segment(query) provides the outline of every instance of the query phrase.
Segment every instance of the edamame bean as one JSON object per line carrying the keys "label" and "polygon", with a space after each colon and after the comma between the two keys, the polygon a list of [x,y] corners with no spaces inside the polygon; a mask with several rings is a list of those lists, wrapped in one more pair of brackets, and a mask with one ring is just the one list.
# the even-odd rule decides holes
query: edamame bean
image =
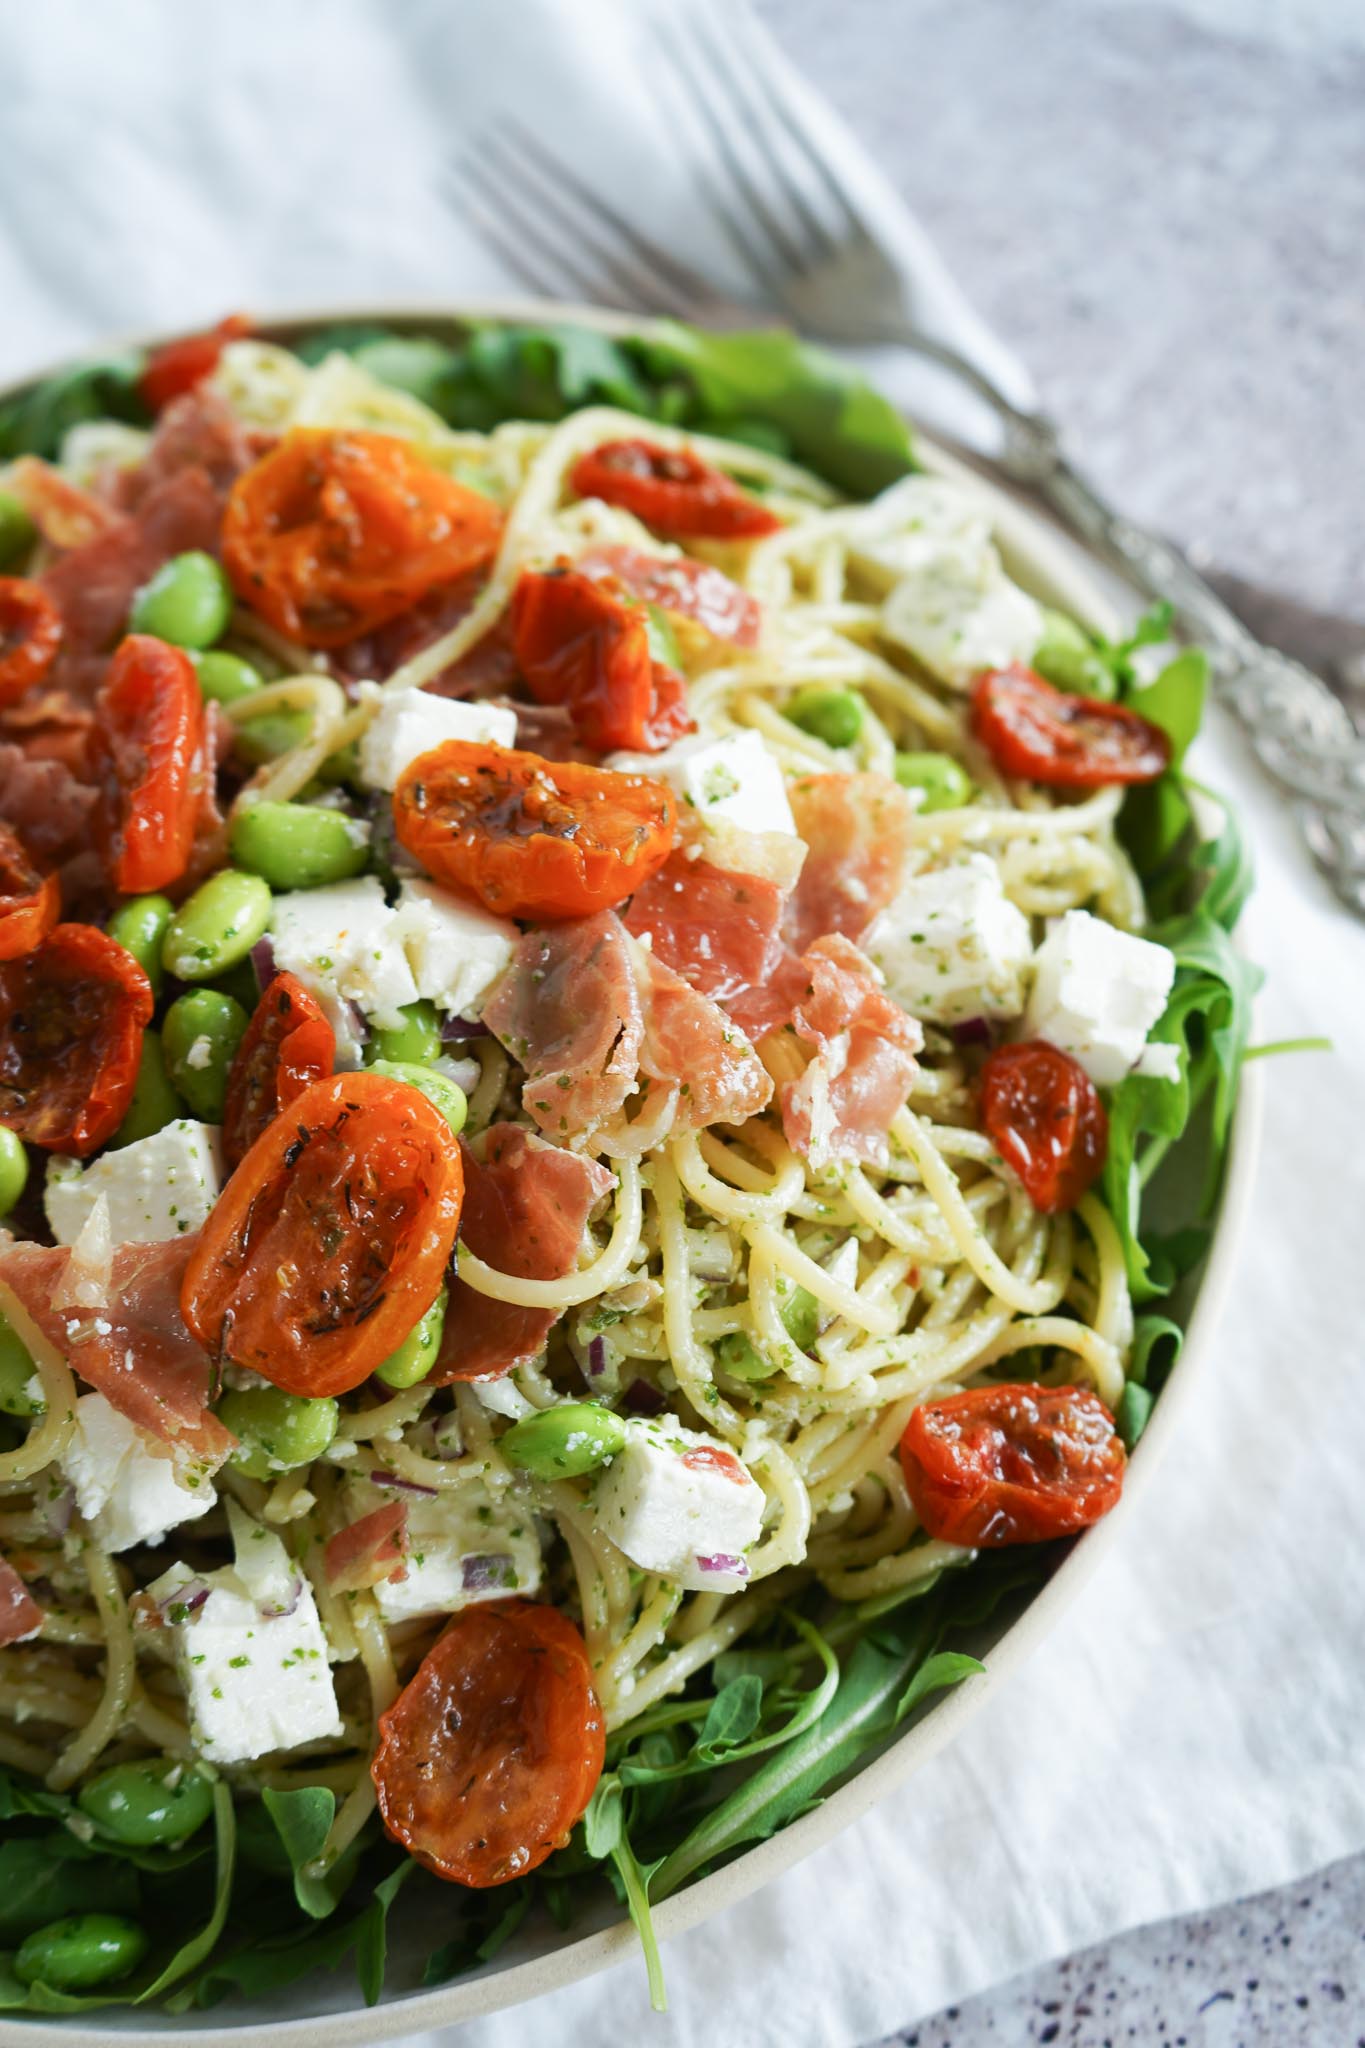
{"label": "edamame bean", "polygon": [[863,728],[865,707],[861,698],[851,690],[810,687],[800,691],[786,708],[786,716],[800,728],[834,748],[851,747],[858,741]]}
{"label": "edamame bean", "polygon": [[199,982],[213,981],[245,957],[264,934],[270,919],[272,899],[269,887],[261,877],[228,867],[212,876],[181,905],[168,927],[162,955],[165,970],[183,980]]}
{"label": "edamame bean", "polygon": [[584,1474],[622,1451],[627,1440],[626,1428],[619,1416],[597,1404],[585,1401],[559,1404],[515,1423],[499,1440],[499,1449],[510,1464],[546,1480]]}
{"label": "edamame bean", "polygon": [[969,801],[972,791],[971,781],[965,770],[952,756],[937,752],[896,753],[895,778],[905,788],[922,791],[920,813],[925,813],[961,807]]}
{"label": "edamame bean", "polygon": [[138,1073],[129,1107],[109,1144],[116,1149],[154,1135],[185,1111],[167,1072],[162,1038],[156,1031],[149,1029],[143,1034]]}
{"label": "edamame bean", "polygon": [[820,1325],[820,1309],[816,1299],[804,1286],[796,1285],[780,1300],[779,1315],[784,1327],[795,1344],[803,1351],[809,1351],[818,1337]]}
{"label": "edamame bean", "polygon": [[1098,654],[1090,636],[1067,614],[1048,608],[1043,608],[1044,635],[1033,657],[1032,665],[1036,672],[1063,690],[1085,695],[1111,697],[1116,693],[1113,675]]}
{"label": "edamame bean", "polygon": [[11,1212],[24,1192],[28,1175],[28,1158],[23,1142],[11,1128],[0,1124],[0,1218]]}
{"label": "edamame bean", "polygon": [[41,1393],[41,1384],[32,1355],[7,1320],[0,1314],[0,1412],[19,1418],[31,1418],[44,1412],[46,1405]]}
{"label": "edamame bean", "polygon": [[238,755],[251,766],[266,764],[307,741],[312,733],[312,717],[305,710],[279,710],[258,714],[234,726],[234,748]]}
{"label": "edamame bean", "polygon": [[255,667],[243,658],[225,651],[215,650],[196,653],[192,657],[204,699],[224,706],[233,704],[265,688],[264,679]]}
{"label": "edamame bean", "polygon": [[245,1008],[231,997],[215,990],[201,989],[179,997],[168,1009],[163,1024],[163,1050],[170,1079],[194,1116],[207,1123],[221,1123],[230,1066],[250,1021]]}
{"label": "edamame bean", "polygon": [[148,975],[155,996],[160,994],[164,976],[161,955],[167,929],[174,914],[174,906],[165,895],[149,894],[129,898],[112,914],[108,926],[108,935],[133,955]]}
{"label": "edamame bean", "polygon": [[205,650],[221,637],[232,615],[233,591],[220,564],[208,553],[196,550],[180,554],[167,561],[135,595],[130,614],[130,630],[150,634],[185,649]]}
{"label": "edamame bean", "polygon": [[420,999],[402,1009],[403,1024],[395,1027],[375,1027],[364,1051],[367,1065],[379,1062],[424,1065],[441,1056],[442,1044],[438,1014],[432,1002]]}
{"label": "edamame bean", "polygon": [[720,1339],[716,1346],[717,1356],[724,1370],[733,1377],[745,1381],[758,1381],[772,1377],[773,1367],[743,1332],[730,1332]]}
{"label": "edamame bean", "polygon": [[427,1376],[435,1362],[441,1343],[448,1297],[443,1287],[436,1300],[408,1336],[376,1370],[376,1377],[390,1387],[405,1388],[417,1384]]}
{"label": "edamame bean", "polygon": [[291,1469],[310,1464],[325,1452],[335,1436],[339,1415],[338,1402],[328,1397],[313,1398],[288,1394],[272,1387],[228,1391],[217,1407],[218,1418],[240,1441],[229,1461],[250,1478],[265,1481]]}
{"label": "edamame bean", "polygon": [[27,556],[37,540],[37,530],[20,500],[8,491],[0,491],[0,573],[7,573],[13,569]]}
{"label": "edamame bean", "polygon": [[467,1117],[467,1101],[462,1089],[445,1075],[434,1069],[399,1061],[377,1059],[370,1062],[371,1070],[406,1083],[425,1095],[445,1117],[453,1134],[458,1135],[463,1128]]}
{"label": "edamame bean", "polygon": [[368,861],[369,827],[337,810],[308,804],[267,800],[248,805],[238,812],[231,829],[230,846],[233,860],[279,890],[308,889],[347,879],[362,872]]}
{"label": "edamame bean", "polygon": [[212,1782],[203,1771],[171,1757],[116,1764],[85,1784],[77,1795],[78,1806],[109,1836],[122,1843],[140,1847],[153,1847],[182,1842],[204,1825],[213,1810]]}
{"label": "edamame bean", "polygon": [[92,1913],[61,1919],[28,1935],[14,1958],[14,1974],[26,1986],[40,1982],[55,1991],[78,1991],[126,1977],[145,1956],[150,1946],[148,1935],[136,1922],[122,1916]]}

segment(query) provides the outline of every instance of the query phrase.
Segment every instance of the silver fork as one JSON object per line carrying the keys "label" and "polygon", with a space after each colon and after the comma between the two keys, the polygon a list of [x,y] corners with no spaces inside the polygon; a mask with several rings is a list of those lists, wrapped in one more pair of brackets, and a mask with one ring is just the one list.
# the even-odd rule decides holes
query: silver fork
{"label": "silver fork", "polygon": [[683,315],[716,325],[751,324],[775,307],[813,337],[849,343],[895,343],[950,370],[998,414],[1005,434],[1004,471],[1034,491],[1150,596],[1172,603],[1180,629],[1209,649],[1218,693],[1246,729],[1259,759],[1290,797],[1309,848],[1349,908],[1365,918],[1365,743],[1344,706],[1312,671],[1257,640],[1177,549],[1121,517],[1071,465],[1047,416],[1012,403],[989,370],[917,324],[910,314],[907,279],[867,220],[859,195],[814,141],[760,48],[745,47],[744,10],[727,10],[725,32],[696,4],[670,13],[653,54],[691,128],[696,172],[717,217],[743,256],[760,295],[741,303],[645,234],[537,137],[512,121],[479,138],[456,165],[462,213],[490,247],[539,293],[648,313]]}

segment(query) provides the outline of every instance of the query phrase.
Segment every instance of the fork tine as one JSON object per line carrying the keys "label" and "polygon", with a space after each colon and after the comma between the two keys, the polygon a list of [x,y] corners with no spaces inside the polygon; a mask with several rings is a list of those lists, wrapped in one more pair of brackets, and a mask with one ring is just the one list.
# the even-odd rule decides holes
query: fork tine
{"label": "fork tine", "polygon": [[[839,217],[847,234],[866,235],[868,231],[863,215],[850,196],[845,182],[824,150],[818,147],[792,106],[784,81],[775,76],[754,39],[753,22],[740,11],[734,18],[741,37],[747,38],[755,59],[750,76],[754,92],[761,96],[771,117],[795,150]],[[823,222],[819,226],[831,254],[839,245]]]}
{"label": "fork tine", "polygon": [[[503,180],[491,178],[485,163],[467,154],[456,162],[456,179],[449,180],[462,211],[468,212],[479,236],[519,274],[549,296],[560,296],[566,290],[590,303],[602,295],[602,273],[576,261],[546,229],[524,191]],[[622,285],[620,302],[629,310],[652,310],[649,303]]]}
{"label": "fork tine", "polygon": [[[639,268],[624,262],[610,242],[591,229],[591,215],[580,217],[564,193],[556,189],[551,178],[530,170],[503,136],[487,135],[476,145],[484,178],[491,174],[503,198],[515,197],[524,217],[531,216],[540,230],[542,248],[548,232],[550,248],[572,248],[580,277],[597,280],[593,292],[601,292],[603,281],[627,302],[653,310],[675,304],[673,294]],[[571,259],[560,256],[566,267]]]}

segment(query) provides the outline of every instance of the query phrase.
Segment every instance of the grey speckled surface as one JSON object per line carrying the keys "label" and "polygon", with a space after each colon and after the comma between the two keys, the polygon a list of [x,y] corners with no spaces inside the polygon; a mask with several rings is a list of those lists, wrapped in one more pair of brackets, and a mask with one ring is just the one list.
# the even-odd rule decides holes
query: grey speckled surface
{"label": "grey speckled surface", "polygon": [[[1365,617],[1365,4],[1349,0],[912,0],[758,0],[789,52],[850,119],[939,240],[980,307],[1019,351],[1099,481],[1132,513],[1201,548],[1222,567],[1299,603]],[[903,2037],[907,2048],[1129,2048],[1365,2048],[1365,1857],[1283,1891],[1131,1934],[1024,1976],[922,2023]]]}

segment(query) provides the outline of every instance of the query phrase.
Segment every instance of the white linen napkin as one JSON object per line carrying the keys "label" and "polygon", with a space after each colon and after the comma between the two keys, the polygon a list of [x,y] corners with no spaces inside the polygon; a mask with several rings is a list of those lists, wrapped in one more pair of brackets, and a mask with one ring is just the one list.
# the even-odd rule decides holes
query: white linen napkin
{"label": "white linen napkin", "polygon": [[[1242,802],[1258,848],[1262,883],[1246,922],[1247,944],[1270,969],[1259,1036],[1330,1032],[1337,1052],[1273,1062],[1258,1192],[1217,1357],[1190,1401],[1176,1442],[1103,1568],[1042,1648],[945,1755],[829,1847],[748,1902],[668,1946],[669,2019],[650,2019],[641,1969],[633,1965],[461,2031],[461,2048],[595,2048],[607,2038],[665,2042],[673,2048],[851,2048],[1005,1975],[1133,1924],[1282,1882],[1365,1844],[1365,1639],[1360,1627],[1361,1214],[1365,1213],[1365,938],[1312,873],[1282,806],[1217,720],[1198,766]],[[693,262],[727,267],[660,120],[646,37],[648,7],[623,0],[409,0],[401,10],[377,0],[246,0],[212,11],[149,0],[94,11],[77,0],[47,0],[42,8],[0,8],[0,375],[16,373],[127,330],[194,325],[226,311],[452,301],[511,284],[461,223],[450,171],[457,143],[512,106]],[[926,262],[926,303],[952,332],[956,297]],[[1028,382],[996,344],[995,366],[1022,398]],[[833,146],[857,147],[831,122]]]}

